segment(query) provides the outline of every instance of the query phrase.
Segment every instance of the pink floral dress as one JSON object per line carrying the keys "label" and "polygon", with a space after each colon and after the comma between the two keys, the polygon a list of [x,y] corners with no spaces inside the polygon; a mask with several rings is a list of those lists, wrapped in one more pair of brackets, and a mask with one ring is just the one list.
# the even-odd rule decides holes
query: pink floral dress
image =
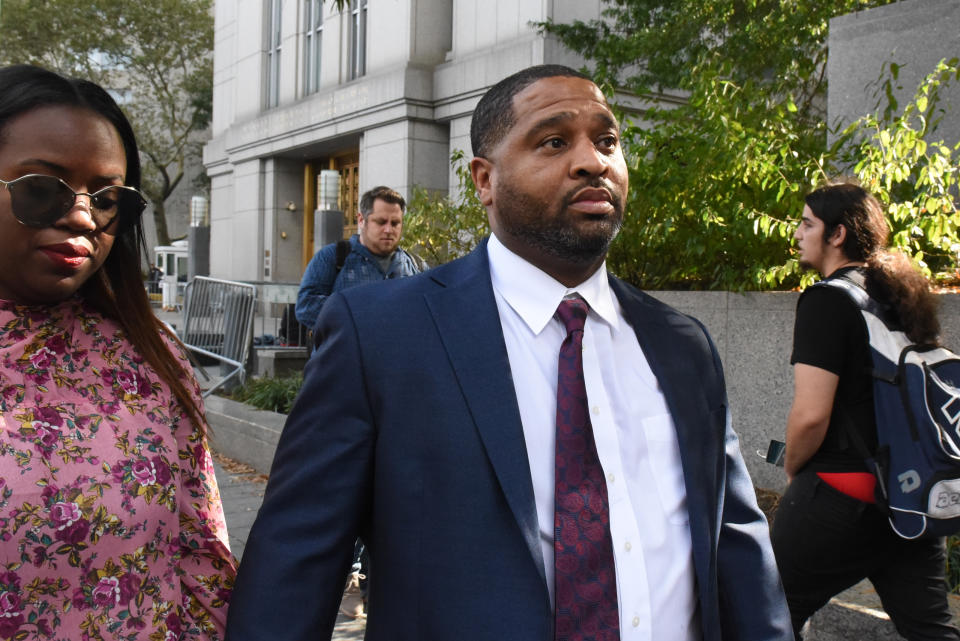
{"label": "pink floral dress", "polygon": [[74,298],[52,306],[20,306],[0,299],[0,639],[166,641],[222,638],[236,564],[230,553],[222,508],[207,443],[171,392],[136,351],[117,324]]}

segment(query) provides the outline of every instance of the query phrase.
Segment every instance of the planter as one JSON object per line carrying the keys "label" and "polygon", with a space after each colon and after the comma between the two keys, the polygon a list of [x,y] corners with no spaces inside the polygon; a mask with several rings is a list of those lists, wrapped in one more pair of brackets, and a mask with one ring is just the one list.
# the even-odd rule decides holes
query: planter
{"label": "planter", "polygon": [[248,405],[218,396],[212,395],[205,399],[206,415],[212,431],[211,446],[215,451],[235,460],[248,464],[261,473],[268,474],[283,426],[287,418],[285,414],[255,409]]}

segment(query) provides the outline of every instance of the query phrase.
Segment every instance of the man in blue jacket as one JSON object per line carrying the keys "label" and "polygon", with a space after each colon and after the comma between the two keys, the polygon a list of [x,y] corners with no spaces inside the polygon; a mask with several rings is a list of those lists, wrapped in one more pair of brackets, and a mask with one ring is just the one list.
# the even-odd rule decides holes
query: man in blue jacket
{"label": "man in blue jacket", "polygon": [[398,246],[402,231],[402,222],[406,204],[404,198],[397,192],[385,186],[378,186],[364,193],[360,201],[358,217],[358,231],[341,250],[345,255],[338,261],[338,243],[329,244],[317,252],[308,265],[301,282],[295,311],[297,320],[306,328],[313,329],[323,304],[332,293],[361,284],[409,276],[420,272],[417,261]]}

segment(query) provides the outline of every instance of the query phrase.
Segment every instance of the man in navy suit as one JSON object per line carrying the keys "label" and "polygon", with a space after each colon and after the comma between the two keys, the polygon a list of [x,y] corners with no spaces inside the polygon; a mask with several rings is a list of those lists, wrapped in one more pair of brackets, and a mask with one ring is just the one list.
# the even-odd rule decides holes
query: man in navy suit
{"label": "man in navy suit", "polygon": [[248,539],[229,614],[228,639],[329,640],[356,535],[369,543],[371,570],[366,638],[372,641],[549,641],[554,639],[723,640],[789,640],[793,636],[766,529],[730,423],[722,369],[715,347],[701,324],[605,273],[605,255],[622,222],[628,179],[616,121],[597,85],[571,68],[541,65],[517,73],[492,87],[476,107],[471,129],[473,179],[494,234],[469,256],[409,279],[351,289],[330,297],[318,321],[319,349],[308,365],[303,389],[283,431],[260,513]]}

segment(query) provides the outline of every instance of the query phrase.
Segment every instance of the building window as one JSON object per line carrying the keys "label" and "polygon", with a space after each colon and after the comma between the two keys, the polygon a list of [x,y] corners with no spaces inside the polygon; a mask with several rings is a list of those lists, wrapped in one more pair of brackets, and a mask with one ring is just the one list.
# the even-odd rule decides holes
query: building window
{"label": "building window", "polygon": [[305,27],[304,54],[305,64],[304,93],[309,94],[317,92],[320,86],[321,59],[323,28],[323,0],[304,0],[305,10]]}
{"label": "building window", "polygon": [[266,56],[266,104],[267,108],[277,106],[279,102],[281,41],[281,20],[282,0],[267,0],[267,7],[269,12],[267,17],[268,37]]}
{"label": "building window", "polygon": [[364,75],[366,70],[366,40],[367,10],[368,0],[350,0],[350,57],[349,79],[353,80]]}

